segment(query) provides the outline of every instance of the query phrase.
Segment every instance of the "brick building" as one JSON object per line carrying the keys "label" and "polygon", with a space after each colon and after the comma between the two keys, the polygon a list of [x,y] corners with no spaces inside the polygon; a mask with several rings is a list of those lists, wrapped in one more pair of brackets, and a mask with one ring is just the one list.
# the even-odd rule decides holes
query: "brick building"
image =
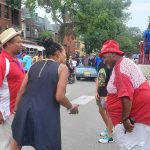
{"label": "brick building", "polygon": [[79,40],[72,34],[66,34],[64,38],[64,46],[67,53],[67,54],[73,56],[74,58],[76,54],[81,55],[83,55],[84,43]]}
{"label": "brick building", "polygon": [[[10,27],[13,27],[18,30],[19,29],[21,28],[21,12],[19,8],[16,8],[12,9],[10,5],[9,7],[5,2],[5,0],[0,0],[0,32],[1,32],[6,29]],[[21,9],[21,4],[20,7]]]}

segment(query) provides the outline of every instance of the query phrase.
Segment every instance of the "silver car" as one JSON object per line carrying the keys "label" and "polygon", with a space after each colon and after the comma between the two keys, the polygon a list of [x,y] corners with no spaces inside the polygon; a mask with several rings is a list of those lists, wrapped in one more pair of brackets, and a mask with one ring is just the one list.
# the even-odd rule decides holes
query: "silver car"
{"label": "silver car", "polygon": [[77,81],[78,80],[80,80],[82,78],[93,78],[93,79],[97,78],[97,72],[95,68],[93,67],[83,66],[80,66],[76,67],[75,73]]}

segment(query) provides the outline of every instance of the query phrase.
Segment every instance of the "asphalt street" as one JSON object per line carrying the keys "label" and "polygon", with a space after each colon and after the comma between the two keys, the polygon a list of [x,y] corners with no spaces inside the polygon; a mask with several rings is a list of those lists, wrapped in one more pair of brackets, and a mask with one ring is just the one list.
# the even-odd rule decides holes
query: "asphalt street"
{"label": "asphalt street", "polygon": [[[116,142],[105,144],[98,143],[99,136],[100,130],[104,130],[105,128],[104,124],[98,112],[98,109],[95,103],[95,99],[93,98],[92,100],[88,101],[88,96],[93,96],[94,98],[95,92],[95,82],[93,81],[81,80],[83,81],[76,81],[76,83],[72,84],[68,84],[67,91],[67,95],[70,101],[72,101],[72,102],[76,99],[80,101],[80,100],[82,96],[86,97],[87,95],[87,103],[85,100],[85,103],[80,105],[79,110],[79,114],[77,115],[70,115],[65,108],[61,107],[61,120],[62,140],[62,150],[118,150],[118,146],[117,146]],[[24,147],[23,150],[34,150],[33,148],[29,147]]]}

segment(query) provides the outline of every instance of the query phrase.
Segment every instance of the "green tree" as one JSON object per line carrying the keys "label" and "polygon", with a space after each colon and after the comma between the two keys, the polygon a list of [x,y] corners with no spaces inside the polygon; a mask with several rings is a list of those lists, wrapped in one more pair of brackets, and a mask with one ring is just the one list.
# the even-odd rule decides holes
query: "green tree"
{"label": "green tree", "polygon": [[93,51],[98,51],[104,41],[108,39],[115,39],[117,40],[122,31],[123,30],[125,21],[128,19],[129,15],[125,10],[129,7],[131,2],[128,0],[127,1],[123,0],[98,0],[100,1],[94,0],[89,0],[89,3],[85,3],[87,2],[83,0],[80,3],[79,8],[80,11],[77,12],[78,19],[80,24],[77,26],[78,34],[81,35],[83,40],[85,44],[85,50],[87,53],[91,53]]}
{"label": "green tree", "polygon": [[47,13],[51,13],[52,15],[53,20],[59,24],[60,26],[59,35],[61,44],[62,42],[63,44],[64,35],[70,32],[72,33],[73,32],[74,24],[74,4],[73,0],[26,0],[25,5],[31,10],[35,8],[36,6],[40,6],[44,8]]}
{"label": "green tree", "polygon": [[125,27],[123,31],[120,35],[118,39],[118,41],[120,44],[122,50],[126,53],[131,54],[138,53],[139,51],[139,41],[143,40],[142,39],[142,33],[139,28],[135,27]]}
{"label": "green tree", "polygon": [[40,35],[40,37],[35,39],[35,40],[39,45],[43,45],[42,41],[44,41],[42,40],[49,37],[53,38],[53,33],[47,30],[43,31]]}
{"label": "green tree", "polygon": [[10,5],[12,9],[17,8],[18,9],[22,8],[21,7],[22,0],[5,0],[7,5]]}
{"label": "green tree", "polygon": [[76,35],[84,41],[85,45],[85,52],[90,53],[94,51],[99,51],[98,49],[101,47],[103,42],[108,39],[116,39],[120,44],[122,49],[127,52],[130,51],[137,51],[137,44],[139,39],[141,38],[139,33],[140,31],[136,28],[129,28],[124,25],[129,18],[129,14],[127,10],[131,3],[131,0],[26,0],[26,6],[32,10],[38,5],[45,8],[46,12],[52,14],[53,20],[60,24],[60,28],[59,32],[60,40],[63,44],[64,35],[71,33]]}
{"label": "green tree", "polygon": [[49,31],[45,30],[47,31],[43,31],[40,36],[41,39],[49,37],[53,37],[53,33]]}

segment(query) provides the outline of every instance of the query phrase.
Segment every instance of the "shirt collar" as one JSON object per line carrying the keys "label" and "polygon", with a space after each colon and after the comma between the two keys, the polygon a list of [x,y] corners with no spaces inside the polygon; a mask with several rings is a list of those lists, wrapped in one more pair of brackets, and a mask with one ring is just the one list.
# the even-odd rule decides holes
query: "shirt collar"
{"label": "shirt collar", "polygon": [[6,58],[10,60],[11,61],[15,61],[13,60],[17,58],[12,56],[7,52],[7,51],[3,49],[1,53],[3,56],[8,57]]}

